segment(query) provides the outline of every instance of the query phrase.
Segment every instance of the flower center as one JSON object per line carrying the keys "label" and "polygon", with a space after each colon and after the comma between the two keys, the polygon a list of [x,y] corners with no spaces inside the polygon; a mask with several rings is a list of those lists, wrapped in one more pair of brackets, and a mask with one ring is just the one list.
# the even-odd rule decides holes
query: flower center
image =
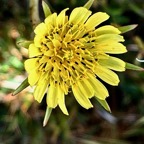
{"label": "flower center", "polygon": [[64,55],[63,58],[67,60],[71,60],[74,56],[73,55],[73,51],[71,50],[66,50],[68,51],[64,51]]}
{"label": "flower center", "polygon": [[92,49],[92,48],[94,44],[90,43],[88,37],[89,35],[84,33],[84,27],[76,25],[67,24],[60,28],[56,27],[56,28],[51,30],[51,32],[46,34],[42,39],[40,51],[43,53],[42,56],[39,61],[39,70],[44,71],[49,73],[48,76],[51,80],[60,85],[64,82],[67,86],[68,87],[73,84],[77,82],[75,81],[81,79],[86,76],[87,71],[93,72],[94,66],[96,63],[96,61],[93,54],[90,49]]}

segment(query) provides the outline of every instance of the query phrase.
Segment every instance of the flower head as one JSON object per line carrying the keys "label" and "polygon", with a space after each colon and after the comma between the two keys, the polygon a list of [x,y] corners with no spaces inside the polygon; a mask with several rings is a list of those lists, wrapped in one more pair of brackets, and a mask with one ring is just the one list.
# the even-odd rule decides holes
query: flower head
{"label": "flower head", "polygon": [[25,68],[28,73],[28,81],[31,86],[35,86],[34,94],[34,98],[39,102],[41,102],[44,96],[45,92],[47,92],[46,100],[48,108],[54,108],[58,106],[60,107],[64,114],[68,115],[65,103],[65,96],[69,93],[70,89],[73,93],[75,98],[79,104],[83,107],[87,109],[93,107],[90,101],[91,97],[95,97],[100,100],[105,100],[107,96],[109,96],[108,92],[105,86],[98,80],[100,79],[111,85],[118,85],[119,79],[116,73],[112,71],[125,71],[125,62],[119,59],[109,55],[110,54],[120,54],[126,52],[126,48],[119,42],[123,42],[124,40],[122,36],[120,36],[120,31],[113,26],[109,25],[98,27],[102,22],[106,21],[109,17],[106,13],[98,12],[92,15],[92,12],[86,8],[82,7],[78,7],[73,10],[69,16],[66,15],[67,8],[60,12],[60,14],[54,13],[50,15],[41,23],[36,27],[34,31],[35,35],[33,43],[29,47],[29,59],[25,61]]}

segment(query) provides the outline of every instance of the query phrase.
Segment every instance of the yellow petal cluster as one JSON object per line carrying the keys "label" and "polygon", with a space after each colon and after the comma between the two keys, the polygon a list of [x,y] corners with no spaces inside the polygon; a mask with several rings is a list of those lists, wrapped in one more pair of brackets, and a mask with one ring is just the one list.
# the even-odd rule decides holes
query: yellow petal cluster
{"label": "yellow petal cluster", "polygon": [[41,23],[34,29],[35,35],[33,43],[29,47],[29,59],[25,61],[25,68],[28,73],[28,81],[31,86],[35,86],[34,94],[34,98],[39,102],[41,102],[46,92],[47,93],[46,98],[47,106],[50,108],[60,107],[64,114],[69,115],[65,103],[65,96],[69,93],[70,89],[73,93],[75,98],[79,104],[83,107],[87,109],[93,107],[90,101],[91,97],[95,97],[101,100],[105,100],[109,94],[105,86],[98,80],[100,79],[111,85],[117,86],[119,82],[119,79],[117,75],[114,71],[125,71],[125,62],[119,59],[109,55],[110,54],[119,54],[127,52],[125,46],[121,44],[124,40],[120,33],[118,29],[113,26],[109,25],[99,27],[99,23],[100,24],[108,19],[109,17],[106,13],[100,12],[96,13],[92,15],[91,11],[83,7],[78,7],[73,10],[69,16],[65,15],[69,8],[63,10],[60,14],[54,13],[50,15]]}

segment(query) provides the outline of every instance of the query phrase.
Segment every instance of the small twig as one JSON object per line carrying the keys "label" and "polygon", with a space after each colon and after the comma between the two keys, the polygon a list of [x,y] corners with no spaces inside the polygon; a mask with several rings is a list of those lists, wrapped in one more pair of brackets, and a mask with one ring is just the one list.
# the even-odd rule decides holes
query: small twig
{"label": "small twig", "polygon": [[29,5],[30,15],[33,28],[34,28],[40,23],[39,10],[38,4],[39,6],[39,0],[30,0]]}

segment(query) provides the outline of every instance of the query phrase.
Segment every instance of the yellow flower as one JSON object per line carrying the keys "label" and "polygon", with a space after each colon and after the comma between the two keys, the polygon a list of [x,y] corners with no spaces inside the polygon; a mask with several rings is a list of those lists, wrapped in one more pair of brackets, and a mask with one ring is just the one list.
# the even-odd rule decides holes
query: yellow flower
{"label": "yellow flower", "polygon": [[25,68],[28,73],[28,81],[31,86],[35,86],[34,94],[34,98],[39,102],[41,102],[43,98],[45,93],[47,92],[46,100],[48,108],[54,108],[58,106],[60,107],[64,114],[69,115],[65,103],[65,96],[69,93],[70,89],[73,93],[75,98],[79,104],[83,107],[87,109],[93,107],[90,101],[91,97],[95,97],[101,100],[105,100],[109,94],[105,86],[98,80],[100,79],[111,85],[115,86],[119,84],[119,79],[116,73],[112,71],[125,71],[125,62],[119,59],[109,55],[110,54],[118,54],[125,53],[126,49],[124,45],[120,43],[124,41],[123,37],[120,35],[120,31],[113,26],[109,25],[98,27],[102,22],[106,21],[109,17],[106,13],[98,12],[92,15],[91,11],[83,7],[79,7],[74,9],[71,13],[69,17],[65,14],[68,8],[63,10],[60,14],[54,13],[50,15],[41,23],[36,27],[34,31],[35,35],[33,43],[29,47],[29,59],[25,61]]}

